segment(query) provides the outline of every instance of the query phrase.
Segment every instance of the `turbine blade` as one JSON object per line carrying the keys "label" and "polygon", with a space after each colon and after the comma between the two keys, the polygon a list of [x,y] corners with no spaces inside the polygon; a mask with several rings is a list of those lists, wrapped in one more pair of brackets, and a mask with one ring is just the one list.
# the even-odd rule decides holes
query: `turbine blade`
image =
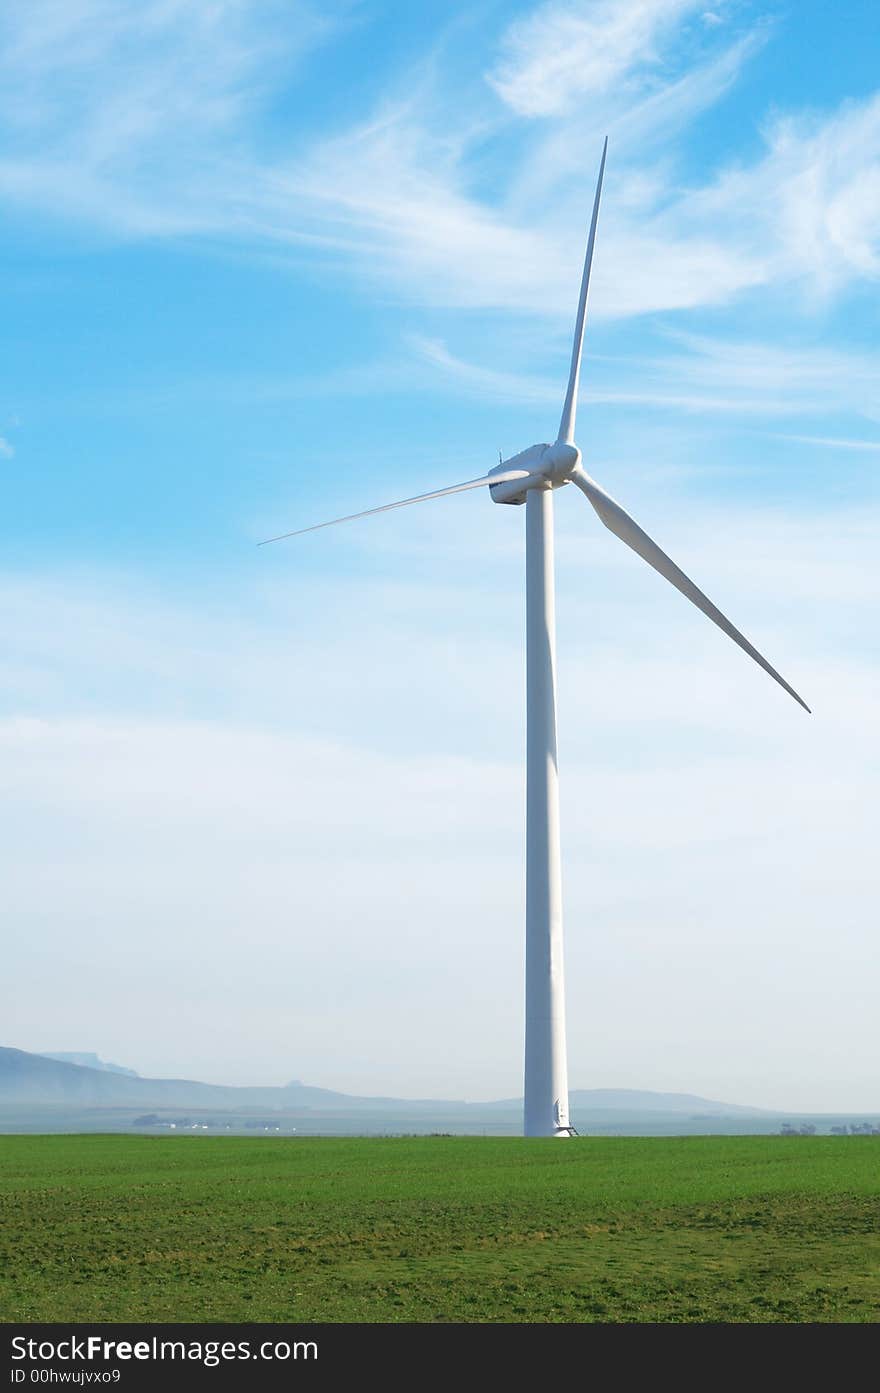
{"label": "turbine blade", "polygon": [[261,546],[301,535],[308,532],[374,515],[424,501],[432,500],[482,486],[491,485],[516,479],[528,477],[528,471],[520,469],[498,472],[446,488],[313,525],[271,538],[257,544]]}
{"label": "turbine blade", "polygon": [[603,148],[586,252],[575,328],[569,381],[559,429],[558,440],[568,443],[574,443],[574,436],[582,350],[587,302],[603,178],[607,153],[608,139],[606,135]]}
{"label": "turbine blade", "polygon": [[605,526],[683,594],[737,644],[784,689],[806,712],[811,710],[799,695],[690,579],[660,548],[626,512],[622,507],[579,467],[571,476],[572,481],[582,490]]}

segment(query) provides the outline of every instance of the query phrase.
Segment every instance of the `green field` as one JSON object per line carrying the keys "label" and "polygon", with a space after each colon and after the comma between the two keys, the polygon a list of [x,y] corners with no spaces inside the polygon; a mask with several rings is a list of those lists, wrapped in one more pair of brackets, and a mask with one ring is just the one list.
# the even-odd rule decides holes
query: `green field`
{"label": "green field", "polygon": [[0,1137],[0,1320],[114,1321],[872,1321],[880,1315],[880,1143],[872,1138],[693,1137],[674,1139],[575,1139],[565,1142],[486,1138],[346,1139],[140,1138],[94,1136]]}

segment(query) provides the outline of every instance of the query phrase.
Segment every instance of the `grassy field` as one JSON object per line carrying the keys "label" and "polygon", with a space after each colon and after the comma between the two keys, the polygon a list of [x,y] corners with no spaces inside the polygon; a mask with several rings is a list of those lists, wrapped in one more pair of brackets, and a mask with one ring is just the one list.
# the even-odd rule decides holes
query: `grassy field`
{"label": "grassy field", "polygon": [[871,1138],[694,1137],[675,1139],[578,1139],[564,1142],[479,1138],[350,1139],[138,1138],[112,1136],[0,1137],[0,1320],[282,1321],[872,1321],[880,1317],[880,1142]]}

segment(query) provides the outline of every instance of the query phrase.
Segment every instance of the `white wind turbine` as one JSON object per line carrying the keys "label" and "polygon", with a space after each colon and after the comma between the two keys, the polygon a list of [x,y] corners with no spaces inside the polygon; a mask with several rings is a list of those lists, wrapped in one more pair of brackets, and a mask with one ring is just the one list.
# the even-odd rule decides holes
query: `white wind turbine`
{"label": "white wind turbine", "polygon": [[483,477],[268,539],[271,543],[329,526],[487,485],[494,503],[526,505],[527,818],[526,857],[526,947],[524,1129],[525,1136],[570,1136],[566,1053],[556,711],[555,610],[553,540],[553,491],[571,483],[583,492],[604,525],[682,593],[765,670],[808,712],[808,706],[785,680],[642,529],[583,469],[581,452],[575,442],[575,421],[588,292],[607,148],[605,138],[589,233],[575,326],[570,373],[557,440],[552,444],[536,444],[498,465]]}

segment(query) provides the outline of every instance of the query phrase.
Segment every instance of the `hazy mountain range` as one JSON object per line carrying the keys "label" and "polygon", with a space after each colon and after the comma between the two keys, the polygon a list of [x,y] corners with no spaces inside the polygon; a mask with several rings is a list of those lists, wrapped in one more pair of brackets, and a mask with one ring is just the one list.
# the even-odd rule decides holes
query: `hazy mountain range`
{"label": "hazy mountain range", "polygon": [[[517,1134],[521,1124],[521,1098],[511,1098],[488,1102],[435,1099],[406,1099],[352,1095],[293,1081],[284,1087],[224,1086],[183,1079],[150,1079],[86,1052],[55,1052],[46,1056],[0,1046],[0,1132],[97,1131],[188,1127],[209,1130],[355,1134],[439,1132]],[[708,1099],[691,1094],[622,1089],[572,1090],[569,1103],[574,1124],[582,1132],[644,1135],[778,1131],[789,1114]],[[823,1131],[840,1118],[829,1115],[821,1119]]]}
{"label": "hazy mountain range", "polygon": [[[31,1103],[152,1106],[227,1109],[327,1110],[332,1111],[360,1109],[454,1111],[465,1109],[515,1111],[521,1107],[521,1099],[507,1099],[484,1103],[467,1103],[462,1100],[420,1100],[350,1095],[293,1081],[284,1087],[222,1086],[187,1080],[142,1078],[134,1071],[102,1062],[97,1055],[70,1053],[40,1055],[0,1046],[0,1103]],[[719,1115],[758,1116],[762,1110],[708,1100],[694,1095],[628,1090],[573,1090],[570,1095],[571,1106],[632,1112],[645,1111]]]}

